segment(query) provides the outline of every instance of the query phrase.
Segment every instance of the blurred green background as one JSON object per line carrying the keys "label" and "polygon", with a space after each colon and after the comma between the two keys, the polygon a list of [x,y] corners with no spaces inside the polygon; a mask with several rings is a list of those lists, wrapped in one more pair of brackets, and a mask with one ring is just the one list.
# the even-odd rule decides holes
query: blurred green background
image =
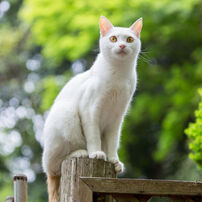
{"label": "blurred green background", "polygon": [[126,167],[126,172],[119,177],[152,178],[194,180],[202,180],[202,105],[201,101],[202,89],[202,0],[129,0],[84,0],[59,0],[55,1],[49,0],[2,0],[0,4],[0,201],[4,201],[7,195],[13,195],[12,174],[21,172],[27,175],[29,180],[29,202],[38,202],[47,201],[46,185],[46,178],[42,171],[41,164],[41,157],[43,141],[42,131],[45,118],[52,103],[58,92],[70,77],[87,69],[91,66],[99,50],[98,44],[99,36],[99,21],[100,15],[106,15],[114,25],[129,27],[138,17],[143,17],[143,28],[141,36],[142,44],[142,49],[137,67],[139,82],[132,104],[124,123],[119,154]]}

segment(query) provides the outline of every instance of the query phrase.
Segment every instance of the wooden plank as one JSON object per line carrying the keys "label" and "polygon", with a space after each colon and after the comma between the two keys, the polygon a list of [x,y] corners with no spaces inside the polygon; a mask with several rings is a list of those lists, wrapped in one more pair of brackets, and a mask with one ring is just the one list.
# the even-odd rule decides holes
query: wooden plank
{"label": "wooden plank", "polygon": [[94,178],[83,177],[79,178],[94,192],[101,193],[114,193],[135,194],[140,194],[145,195],[147,194],[161,196],[170,196],[174,195],[179,196],[202,196],[202,183],[200,182],[190,182],[182,181],[160,180],[153,180],[131,179],[113,179]]}
{"label": "wooden plank", "polygon": [[79,183],[79,201],[82,202],[93,202],[93,194],[92,190],[90,190],[88,186],[80,180]]}
{"label": "wooden plank", "polygon": [[59,189],[60,195],[60,202],[76,202],[82,199],[80,198],[83,197],[85,198],[81,200],[87,201],[91,200],[91,196],[87,194],[85,197],[85,191],[83,194],[80,189],[80,183],[82,186],[82,190],[86,190],[89,194],[91,193],[90,189],[84,182],[85,186],[81,183],[80,182],[79,177],[81,176],[94,177],[109,177],[111,178],[116,177],[114,166],[112,163],[103,160],[84,158],[71,158],[64,161],[63,160],[61,172],[60,191]]}

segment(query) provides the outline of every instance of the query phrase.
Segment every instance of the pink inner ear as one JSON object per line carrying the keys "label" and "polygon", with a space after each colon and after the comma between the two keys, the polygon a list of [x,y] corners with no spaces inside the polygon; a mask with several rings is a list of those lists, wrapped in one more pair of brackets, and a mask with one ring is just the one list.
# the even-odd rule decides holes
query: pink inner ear
{"label": "pink inner ear", "polygon": [[133,30],[138,38],[140,37],[140,33],[143,25],[143,21],[142,18],[139,19],[129,28]]}
{"label": "pink inner ear", "polygon": [[102,35],[105,36],[110,29],[112,29],[113,26],[107,18],[103,16],[101,16],[100,21],[100,30]]}

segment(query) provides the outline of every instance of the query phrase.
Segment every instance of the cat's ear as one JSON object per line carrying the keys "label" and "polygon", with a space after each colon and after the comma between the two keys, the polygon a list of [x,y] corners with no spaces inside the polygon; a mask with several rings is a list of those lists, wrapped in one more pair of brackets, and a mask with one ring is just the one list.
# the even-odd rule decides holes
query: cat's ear
{"label": "cat's ear", "polygon": [[102,36],[104,36],[108,33],[107,32],[113,28],[113,25],[111,23],[106,17],[102,16],[100,18],[100,31]]}
{"label": "cat's ear", "polygon": [[133,24],[130,28],[135,34],[139,39],[140,37],[140,33],[143,25],[143,21],[142,17],[140,18],[134,23]]}

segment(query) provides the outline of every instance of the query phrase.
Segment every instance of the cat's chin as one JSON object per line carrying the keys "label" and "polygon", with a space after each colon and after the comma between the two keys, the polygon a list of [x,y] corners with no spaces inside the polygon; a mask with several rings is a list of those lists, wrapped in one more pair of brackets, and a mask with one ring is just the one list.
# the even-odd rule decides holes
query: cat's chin
{"label": "cat's chin", "polygon": [[117,50],[119,51],[114,51],[114,53],[113,54],[117,57],[124,57],[128,55],[128,52],[123,50]]}
{"label": "cat's chin", "polygon": [[128,53],[124,51],[120,51],[115,54],[117,54],[123,56],[129,55],[128,54]]}
{"label": "cat's chin", "polygon": [[129,54],[128,52],[123,51],[119,51],[114,54],[115,56],[115,58],[123,60],[124,59],[128,58]]}

